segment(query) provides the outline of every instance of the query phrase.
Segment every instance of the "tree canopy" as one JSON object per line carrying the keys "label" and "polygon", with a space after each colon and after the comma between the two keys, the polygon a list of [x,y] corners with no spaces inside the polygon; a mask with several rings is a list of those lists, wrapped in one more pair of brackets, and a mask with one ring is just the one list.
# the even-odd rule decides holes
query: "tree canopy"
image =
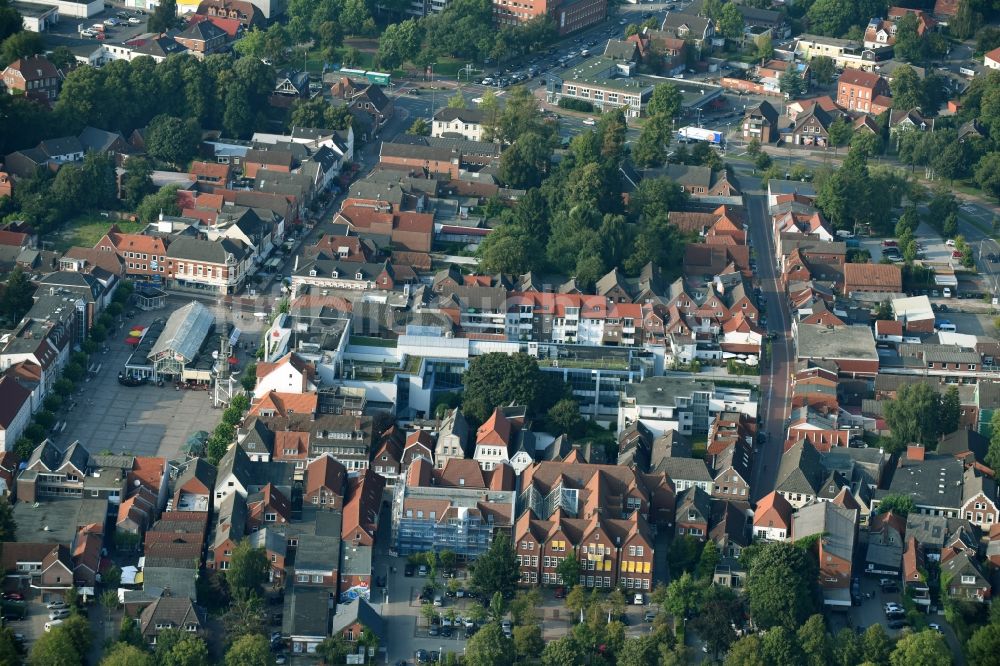
{"label": "tree canopy", "polygon": [[520,579],[519,563],[510,538],[505,532],[497,532],[488,550],[477,559],[473,567],[472,581],[475,588],[487,598],[491,598],[494,594],[499,593],[504,596],[512,596]]}
{"label": "tree canopy", "polygon": [[777,542],[763,545],[752,560],[747,578],[747,590],[751,615],[759,626],[766,627],[783,626],[790,629],[797,629],[817,610],[816,591],[818,570],[815,558],[798,546],[787,542]]}
{"label": "tree canopy", "polygon": [[537,361],[527,354],[488,353],[474,358],[463,376],[464,391],[463,396],[463,411],[471,418],[480,423],[485,422],[497,407],[514,403],[527,406],[529,411],[543,413],[565,395],[565,387],[551,375],[540,370]]}

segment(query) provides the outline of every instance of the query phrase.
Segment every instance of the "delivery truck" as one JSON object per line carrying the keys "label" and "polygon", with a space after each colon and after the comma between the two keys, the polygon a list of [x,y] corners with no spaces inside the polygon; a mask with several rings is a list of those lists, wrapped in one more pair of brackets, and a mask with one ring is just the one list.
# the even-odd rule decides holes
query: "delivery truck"
{"label": "delivery truck", "polygon": [[685,142],[703,141],[719,145],[723,143],[723,131],[712,130],[690,126],[681,128],[677,132],[677,136],[680,141]]}

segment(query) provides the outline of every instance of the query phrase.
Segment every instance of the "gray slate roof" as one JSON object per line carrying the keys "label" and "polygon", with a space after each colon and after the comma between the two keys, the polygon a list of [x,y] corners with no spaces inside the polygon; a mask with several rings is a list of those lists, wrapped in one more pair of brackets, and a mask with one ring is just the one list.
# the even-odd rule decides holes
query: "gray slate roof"
{"label": "gray slate roof", "polygon": [[353,602],[339,605],[332,624],[332,633],[336,634],[356,622],[360,623],[381,639],[385,638],[385,621],[372,605],[362,598],[360,598]]}
{"label": "gray slate roof", "polygon": [[777,476],[776,491],[815,495],[818,491],[823,480],[823,472],[818,451],[808,440],[801,440],[784,453],[780,461]]}
{"label": "gray slate roof", "polygon": [[854,554],[856,510],[844,508],[830,502],[819,502],[801,508],[792,516],[792,540],[797,541],[814,534],[822,534],[824,550],[835,556],[851,561]]}

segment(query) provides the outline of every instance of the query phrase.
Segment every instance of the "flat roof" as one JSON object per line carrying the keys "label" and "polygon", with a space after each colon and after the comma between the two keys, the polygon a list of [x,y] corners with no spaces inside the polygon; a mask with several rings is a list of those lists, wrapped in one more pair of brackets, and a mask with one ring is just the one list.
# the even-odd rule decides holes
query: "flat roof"
{"label": "flat roof", "polygon": [[639,93],[653,88],[653,83],[634,77],[610,77],[605,74],[610,70],[614,71],[621,61],[612,60],[601,55],[586,60],[571,68],[564,69],[561,77],[564,83],[572,83],[578,85],[582,83],[590,84],[599,87],[610,88]]}
{"label": "flat roof", "polygon": [[796,340],[797,355],[801,358],[844,360],[879,360],[872,330],[866,326],[830,326],[799,323],[797,327]]}
{"label": "flat roof", "polygon": [[54,5],[47,5],[35,3],[21,2],[12,2],[13,7],[23,16],[39,18],[58,11],[58,7]]}

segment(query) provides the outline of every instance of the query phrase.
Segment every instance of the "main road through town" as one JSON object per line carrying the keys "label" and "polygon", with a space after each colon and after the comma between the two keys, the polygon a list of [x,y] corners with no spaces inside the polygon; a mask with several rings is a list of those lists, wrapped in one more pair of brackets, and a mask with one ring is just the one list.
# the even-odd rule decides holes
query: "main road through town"
{"label": "main road through town", "polygon": [[734,165],[744,194],[749,226],[749,235],[756,257],[756,276],[765,299],[765,312],[768,332],[775,333],[770,355],[762,367],[760,395],[761,428],[766,435],[755,456],[753,487],[754,501],[765,495],[775,487],[778,466],[783,450],[785,421],[790,412],[790,374],[793,357],[790,316],[787,299],[779,281],[772,236],[768,223],[766,192],[760,190],[761,182],[748,171],[741,170],[738,165]]}

